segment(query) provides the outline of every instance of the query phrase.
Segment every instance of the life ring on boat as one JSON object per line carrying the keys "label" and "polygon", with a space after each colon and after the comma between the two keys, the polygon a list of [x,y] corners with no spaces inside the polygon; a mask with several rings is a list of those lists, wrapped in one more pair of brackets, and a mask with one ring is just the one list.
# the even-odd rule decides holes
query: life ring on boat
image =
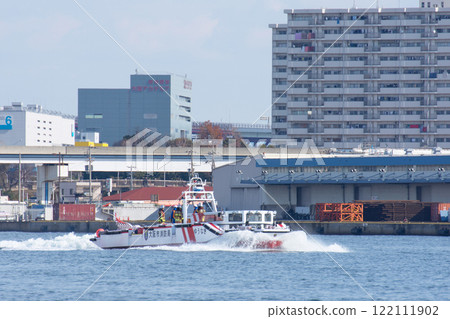
{"label": "life ring on boat", "polygon": [[96,233],[96,237],[98,238],[101,236],[98,234],[101,234],[99,233],[104,231],[105,230],[101,228],[97,230]]}

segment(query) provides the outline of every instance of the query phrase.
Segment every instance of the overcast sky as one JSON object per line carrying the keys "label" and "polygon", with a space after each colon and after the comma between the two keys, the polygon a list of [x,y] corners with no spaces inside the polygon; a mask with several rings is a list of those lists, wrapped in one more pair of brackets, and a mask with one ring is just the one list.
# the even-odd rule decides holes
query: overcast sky
{"label": "overcast sky", "polygon": [[[296,0],[229,0],[225,1],[197,0],[166,0],[162,1],[148,0],[113,1],[109,0],[76,0],[150,73],[174,73],[188,76],[193,82],[193,120],[252,122],[271,106],[271,31],[267,25],[273,23],[285,23],[287,19],[282,9],[323,8],[347,8],[353,6],[354,0],[320,0],[310,1]],[[38,0],[5,1],[0,2],[0,105],[8,105],[12,102],[21,101],[25,104],[42,104],[44,108],[77,115],[77,88],[129,88],[129,75],[138,69],[140,73],[145,73],[128,55],[71,0]],[[418,7],[418,0],[379,0],[380,7]],[[357,7],[364,8],[373,4],[374,0],[356,0]]]}

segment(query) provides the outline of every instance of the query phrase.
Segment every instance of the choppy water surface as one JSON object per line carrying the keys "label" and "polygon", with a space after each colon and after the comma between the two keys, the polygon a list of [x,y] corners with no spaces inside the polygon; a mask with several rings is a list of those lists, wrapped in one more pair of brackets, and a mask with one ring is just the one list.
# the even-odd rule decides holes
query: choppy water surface
{"label": "choppy water surface", "polygon": [[377,300],[450,300],[450,237],[386,236],[316,236],[312,238],[299,231],[284,235],[282,251],[276,252],[234,247],[237,242],[256,240],[258,235],[250,233],[228,234],[208,244],[176,247],[142,248],[123,250],[101,250],[89,241],[90,234],[0,232],[0,300],[96,300],[370,300],[369,296],[345,273],[343,269]]}

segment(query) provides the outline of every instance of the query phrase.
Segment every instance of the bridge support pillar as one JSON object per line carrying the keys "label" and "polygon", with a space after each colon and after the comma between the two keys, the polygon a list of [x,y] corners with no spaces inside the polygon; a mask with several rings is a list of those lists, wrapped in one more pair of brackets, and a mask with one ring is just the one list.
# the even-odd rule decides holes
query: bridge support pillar
{"label": "bridge support pillar", "polygon": [[52,204],[54,201],[56,187],[59,186],[57,182],[62,178],[68,178],[68,165],[61,165],[46,164],[37,167],[37,199],[41,204],[45,205]]}

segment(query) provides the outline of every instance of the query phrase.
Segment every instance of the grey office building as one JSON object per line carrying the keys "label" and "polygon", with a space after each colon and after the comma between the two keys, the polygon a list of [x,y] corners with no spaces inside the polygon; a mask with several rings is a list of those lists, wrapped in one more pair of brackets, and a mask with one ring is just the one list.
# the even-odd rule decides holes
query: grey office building
{"label": "grey office building", "polygon": [[191,138],[192,127],[191,120],[191,98],[192,82],[184,77],[173,75],[146,75],[136,74],[130,76],[130,89],[78,89],[78,130],[88,132],[96,131],[100,133],[100,141],[111,145],[122,140],[124,136],[131,136],[142,130],[147,128],[173,138]]}

